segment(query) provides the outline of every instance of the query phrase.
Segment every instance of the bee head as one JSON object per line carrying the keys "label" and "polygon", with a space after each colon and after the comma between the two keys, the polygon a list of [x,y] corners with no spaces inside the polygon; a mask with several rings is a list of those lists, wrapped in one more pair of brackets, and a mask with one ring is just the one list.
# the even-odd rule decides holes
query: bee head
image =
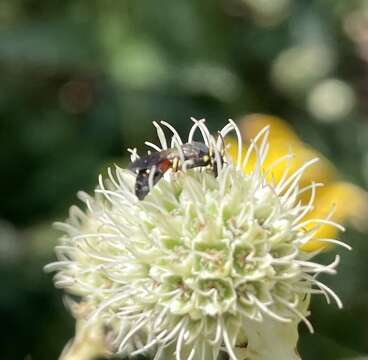
{"label": "bee head", "polygon": [[[186,160],[188,161],[187,166],[188,168],[201,167],[205,167],[210,166],[214,171],[216,176],[219,168],[221,168],[223,161],[222,151],[218,151],[211,145],[208,147],[205,143],[201,142],[192,142],[183,145],[182,149]],[[218,164],[220,160],[221,164]]]}

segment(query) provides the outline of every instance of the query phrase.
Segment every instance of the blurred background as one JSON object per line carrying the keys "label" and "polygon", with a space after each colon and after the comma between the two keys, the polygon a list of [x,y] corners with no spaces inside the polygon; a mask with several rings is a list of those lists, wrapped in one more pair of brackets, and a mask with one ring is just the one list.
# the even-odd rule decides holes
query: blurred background
{"label": "blurred background", "polygon": [[[51,276],[43,273],[42,267],[55,258],[53,250],[58,234],[51,226],[52,221],[66,219],[69,206],[77,202],[76,192],[81,189],[92,192],[99,174],[112,164],[127,165],[127,146],[141,148],[144,140],[156,141],[152,120],[168,120],[183,134],[191,127],[190,116],[207,118],[211,130],[221,128],[229,117],[239,121],[247,114],[258,112],[280,116],[303,142],[320,152],[336,166],[340,178],[365,188],[368,184],[368,3],[364,0],[163,0],[159,2],[134,0],[62,0],[0,0],[0,277],[1,355],[4,360],[56,360],[67,340],[73,336],[74,322],[63,306],[61,292],[54,289]],[[335,305],[328,306],[322,298],[313,298],[311,319],[317,334],[311,335],[302,326],[300,348],[303,360],[368,359],[368,249],[367,234],[349,227],[343,238],[355,248],[351,253],[341,249],[342,260],[338,276],[326,278],[325,282],[337,291],[346,306],[339,312]]]}

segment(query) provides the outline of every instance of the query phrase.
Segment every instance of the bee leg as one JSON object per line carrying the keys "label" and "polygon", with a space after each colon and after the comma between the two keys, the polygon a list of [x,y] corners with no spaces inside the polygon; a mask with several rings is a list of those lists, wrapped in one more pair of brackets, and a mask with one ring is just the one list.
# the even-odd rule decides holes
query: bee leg
{"label": "bee leg", "polygon": [[217,177],[218,175],[218,166],[216,162],[217,161],[215,161],[212,167],[213,169],[214,176]]}
{"label": "bee leg", "polygon": [[172,162],[172,168],[173,172],[177,172],[179,167],[179,164],[180,162],[178,157],[175,157]]}
{"label": "bee leg", "polygon": [[[143,200],[150,190],[149,182],[150,170],[146,169],[139,171],[136,178],[135,189],[135,193],[139,200]],[[163,173],[160,171],[155,171],[153,178],[153,185],[154,185],[163,177]]]}
{"label": "bee leg", "polygon": [[139,200],[143,200],[145,196],[149,193],[149,173],[145,170],[141,171],[139,171],[136,178],[135,189],[135,193]]}

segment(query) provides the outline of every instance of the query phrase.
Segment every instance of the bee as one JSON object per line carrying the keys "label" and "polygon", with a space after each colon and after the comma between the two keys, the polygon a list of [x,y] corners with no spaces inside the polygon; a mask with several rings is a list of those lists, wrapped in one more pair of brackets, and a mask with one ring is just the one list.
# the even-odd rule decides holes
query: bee
{"label": "bee", "polygon": [[[211,148],[207,147],[207,145],[201,142],[192,142],[190,143],[186,143],[180,146],[180,150],[177,148],[170,148],[151,153],[151,154],[136,160],[129,165],[128,169],[136,173],[135,193],[139,200],[143,200],[150,190],[150,181],[154,186],[170,168],[175,173],[184,167],[183,160],[187,169],[199,167],[205,167],[210,166],[213,170],[216,177],[218,170],[218,165],[215,159],[215,155]],[[222,155],[219,160],[223,161]]]}

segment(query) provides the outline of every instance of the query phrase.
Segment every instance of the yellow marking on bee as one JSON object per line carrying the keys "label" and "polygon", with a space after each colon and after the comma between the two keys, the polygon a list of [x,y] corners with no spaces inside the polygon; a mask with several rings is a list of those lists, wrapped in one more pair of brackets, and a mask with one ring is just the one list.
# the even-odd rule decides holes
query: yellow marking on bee
{"label": "yellow marking on bee", "polygon": [[175,157],[177,158],[174,158],[172,162],[173,166],[172,167],[174,172],[176,172],[178,170],[179,164],[180,163],[179,158]]}

